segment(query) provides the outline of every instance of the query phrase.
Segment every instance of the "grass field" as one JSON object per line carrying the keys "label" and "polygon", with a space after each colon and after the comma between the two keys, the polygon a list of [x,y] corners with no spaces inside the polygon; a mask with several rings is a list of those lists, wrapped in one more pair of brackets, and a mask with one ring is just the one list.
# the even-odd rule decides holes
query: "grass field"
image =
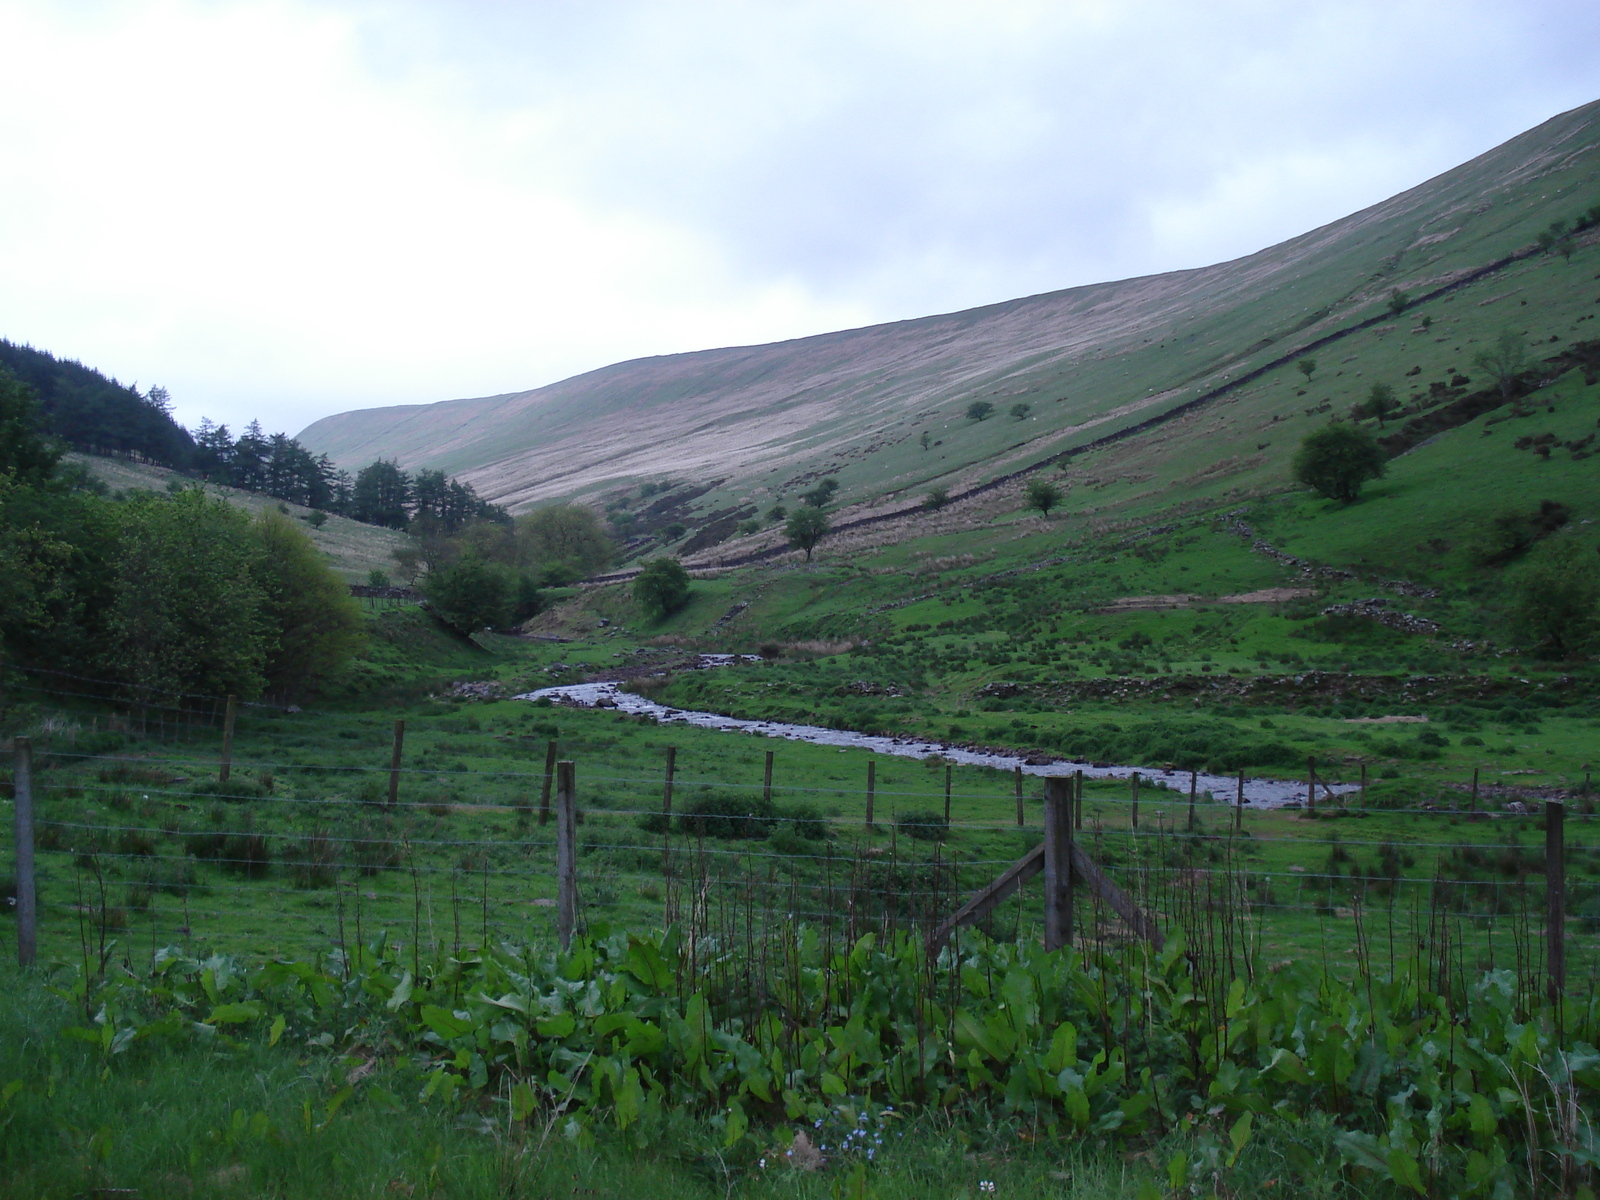
{"label": "grass field", "polygon": [[[119,955],[140,960],[171,942],[268,954],[306,954],[381,927],[437,950],[486,937],[536,941],[553,935],[554,831],[536,820],[548,742],[578,764],[583,912],[613,927],[659,927],[670,913],[675,889],[709,877],[731,904],[755,890],[766,919],[836,919],[847,892],[890,888],[873,910],[879,920],[933,920],[1039,842],[1041,781],[1026,779],[1023,828],[1017,828],[1011,773],[953,766],[949,834],[936,842],[910,836],[902,817],[944,811],[944,762],[878,758],[874,828],[865,827],[867,753],[668,725],[596,710],[538,707],[525,702],[420,697],[377,711],[354,708],[295,713],[248,707],[238,721],[231,782],[217,782],[217,730],[181,730],[170,740],[105,731],[108,717],[62,718],[38,744],[43,943],[50,958],[67,963],[115,937]],[[1261,955],[1349,962],[1357,908],[1404,931],[1429,918],[1436,877],[1461,881],[1448,906],[1485,966],[1512,953],[1542,901],[1542,818],[1467,813],[1469,791],[1441,788],[1457,764],[1399,760],[1408,772],[1372,773],[1368,797],[1308,811],[1244,811],[1237,835],[1227,797],[1202,796],[1191,835],[1183,771],[1146,779],[1135,833],[1127,782],[1089,781],[1083,835],[1105,866],[1160,909],[1195,871],[1228,875],[1249,899]],[[1316,746],[1326,761],[1363,728],[1330,716],[1200,716],[1147,723],[1175,744],[1250,746],[1255,735]],[[1600,841],[1582,800],[1568,824],[1575,961],[1590,962],[1600,906]],[[691,815],[753,805],[761,795],[766,751],[775,751],[774,813],[740,838],[702,836]],[[697,672],[691,680],[727,699],[771,692],[760,667]],[[994,916],[992,932],[1035,935],[1039,901],[1026,892]],[[1582,746],[1593,721],[1551,716],[1528,738]],[[666,747],[676,747],[675,825],[664,834],[658,823]],[[500,639],[496,668],[523,684],[537,651]],[[1109,706],[1070,718],[1113,744],[1126,719]],[[397,807],[386,804],[394,719],[407,723]],[[1030,712],[1028,729],[996,723],[994,734],[1042,733],[1049,716]],[[1482,805],[1500,807],[1499,793],[1484,779]]]}

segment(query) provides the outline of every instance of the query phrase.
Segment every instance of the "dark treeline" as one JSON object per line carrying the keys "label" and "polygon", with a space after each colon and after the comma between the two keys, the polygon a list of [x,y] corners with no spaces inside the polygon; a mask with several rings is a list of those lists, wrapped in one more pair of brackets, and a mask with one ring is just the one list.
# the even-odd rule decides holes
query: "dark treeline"
{"label": "dark treeline", "polygon": [[0,339],[0,364],[33,391],[44,431],[76,450],[86,453],[131,456],[179,470],[189,467],[195,447],[190,434],[170,416],[170,398],[162,387],[152,387],[147,396],[75,361],[59,360],[46,352]]}
{"label": "dark treeline", "polygon": [[501,523],[510,520],[503,509],[479,499],[472,486],[424,468],[412,476],[393,463],[376,461],[352,475],[284,433],[267,434],[255,420],[236,439],[227,427],[204,419],[192,434],[172,418],[170,394],[158,385],[144,394],[76,361],[58,359],[44,351],[0,339],[0,366],[31,390],[40,432],[82,453],[136,458],[220,484],[265,494],[284,501],[377,525],[454,533],[475,518]]}
{"label": "dark treeline", "polygon": [[412,476],[391,462],[378,460],[353,475],[336,467],[326,455],[315,456],[295,439],[281,433],[268,435],[254,420],[236,440],[228,428],[204,418],[196,433],[192,471],[208,481],[265,494],[292,503],[370,523],[398,529],[418,528],[453,533],[475,518],[504,523],[510,519],[503,509],[480,499],[471,485],[448,477],[443,472],[424,469]]}

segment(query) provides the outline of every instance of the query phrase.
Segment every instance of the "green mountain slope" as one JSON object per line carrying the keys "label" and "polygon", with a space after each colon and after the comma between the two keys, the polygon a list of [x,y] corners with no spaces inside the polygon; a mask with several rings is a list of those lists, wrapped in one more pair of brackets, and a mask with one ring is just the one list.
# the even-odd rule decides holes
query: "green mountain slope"
{"label": "green mountain slope", "polygon": [[[345,465],[383,457],[458,473],[488,498],[515,508],[555,497],[607,494],[638,481],[668,478],[704,489],[683,515],[750,513],[828,473],[837,473],[846,518],[901,506],[938,484],[957,492],[1160,417],[1279,358],[1291,360],[1174,420],[1074,461],[1075,502],[1102,507],[1280,484],[1297,428],[1357,400],[1373,380],[1427,383],[1469,367],[1474,349],[1509,324],[1539,337],[1568,336],[1595,301],[1593,230],[1579,239],[1576,255],[1519,258],[1553,219],[1570,219],[1600,200],[1599,102],[1565,113],[1463,165],[1371,208],[1245,258],[1200,269],[1076,288],[955,313],[762,346],[729,348],[625,362],[525,393],[340,414],[312,424],[299,439]],[[1315,351],[1321,365],[1308,388],[1290,363],[1301,349],[1381,315],[1394,288],[1417,298],[1451,288],[1392,322],[1378,322]],[[995,403],[996,414],[980,424],[963,418],[969,402]],[[765,544],[759,535],[718,549],[729,555]],[[1017,402],[1032,406],[1023,420],[1006,415]]]}

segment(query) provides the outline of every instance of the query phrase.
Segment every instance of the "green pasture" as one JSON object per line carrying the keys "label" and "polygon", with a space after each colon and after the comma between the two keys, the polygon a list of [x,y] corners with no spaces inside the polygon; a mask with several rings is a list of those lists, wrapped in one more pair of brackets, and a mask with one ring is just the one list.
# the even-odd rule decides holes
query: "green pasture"
{"label": "green pasture", "polygon": [[[107,952],[135,961],[172,942],[268,955],[316,953],[384,929],[433,953],[483,939],[548,940],[554,931],[554,827],[537,821],[547,743],[577,764],[584,918],[617,927],[656,928],[669,916],[672,891],[711,877],[727,905],[753,905],[770,921],[793,911],[820,923],[837,914],[851,888],[878,890],[876,920],[949,909],[1039,842],[1043,781],[1024,777],[1024,827],[1018,828],[1011,772],[952,766],[949,832],[937,841],[916,836],[925,814],[943,818],[946,763],[877,756],[873,827],[866,827],[867,752],[655,723],[602,710],[420,698],[381,711],[245,709],[237,726],[231,782],[217,783],[215,730],[168,742],[62,725],[38,744],[42,943],[47,957],[64,963]],[[1347,960],[1356,904],[1409,928],[1428,917],[1435,875],[1463,881],[1454,909],[1478,952],[1507,951],[1522,910],[1542,904],[1542,818],[1471,815],[1462,765],[1444,759],[1369,772],[1369,794],[1307,811],[1244,812],[1237,834],[1229,796],[1200,795],[1190,831],[1186,771],[1157,772],[1143,782],[1137,832],[1127,781],[1088,781],[1082,836],[1113,874],[1163,908],[1174,881],[1200,870],[1245,890],[1263,954]],[[1324,781],[1350,781],[1358,774],[1331,752],[1364,729],[1327,716],[1190,717],[1188,734],[1285,737],[1319,750]],[[1600,918],[1600,840],[1582,803],[1569,820],[1569,878],[1575,958],[1587,959]],[[754,836],[720,837],[684,822],[699,806],[756,803],[769,749],[774,755],[773,811]],[[990,928],[1005,935],[1038,932],[1038,898],[1028,891],[996,913]],[[1051,721],[1082,719],[1029,712],[1027,729],[967,715],[967,725],[1025,743]],[[406,721],[399,805],[386,806],[394,720]],[[695,673],[713,691],[729,680],[758,693],[765,668],[734,668]],[[660,827],[666,747],[676,747],[672,826]],[[1481,774],[1481,805],[1499,810],[1510,792],[1502,775]]]}

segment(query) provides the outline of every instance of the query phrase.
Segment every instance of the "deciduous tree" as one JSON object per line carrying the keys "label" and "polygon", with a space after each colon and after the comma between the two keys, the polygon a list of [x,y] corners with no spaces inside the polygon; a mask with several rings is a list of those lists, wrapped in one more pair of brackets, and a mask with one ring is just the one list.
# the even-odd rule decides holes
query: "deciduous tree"
{"label": "deciduous tree", "polygon": [[1323,426],[1307,435],[1294,456],[1292,466],[1295,479],[1326,497],[1348,503],[1358,499],[1362,485],[1368,480],[1381,477],[1385,469],[1384,453],[1371,433],[1353,424],[1336,422]]}
{"label": "deciduous tree", "polygon": [[364,643],[362,613],[341,579],[333,572],[311,539],[291,519],[267,509],[254,522],[253,531],[261,550],[255,572],[262,592],[268,628],[267,652],[264,673],[270,692],[294,697],[342,669]]}
{"label": "deciduous tree", "polygon": [[831,527],[828,517],[822,509],[808,505],[797,509],[787,522],[786,533],[790,546],[804,551],[808,562],[812,559],[814,548],[830,531]]}
{"label": "deciduous tree", "polygon": [[1060,504],[1065,496],[1059,487],[1045,480],[1033,480],[1026,486],[1024,499],[1027,507],[1038,510],[1042,516],[1048,517],[1049,511]]}
{"label": "deciduous tree", "polygon": [[1518,631],[1552,656],[1565,657],[1593,644],[1600,618],[1600,559],[1572,537],[1557,537],[1539,544],[1513,578],[1513,619]]}
{"label": "deciduous tree", "polygon": [[691,593],[690,577],[677,558],[661,557],[648,562],[635,580],[632,589],[633,596],[651,621],[659,621],[682,608],[687,602]]}

